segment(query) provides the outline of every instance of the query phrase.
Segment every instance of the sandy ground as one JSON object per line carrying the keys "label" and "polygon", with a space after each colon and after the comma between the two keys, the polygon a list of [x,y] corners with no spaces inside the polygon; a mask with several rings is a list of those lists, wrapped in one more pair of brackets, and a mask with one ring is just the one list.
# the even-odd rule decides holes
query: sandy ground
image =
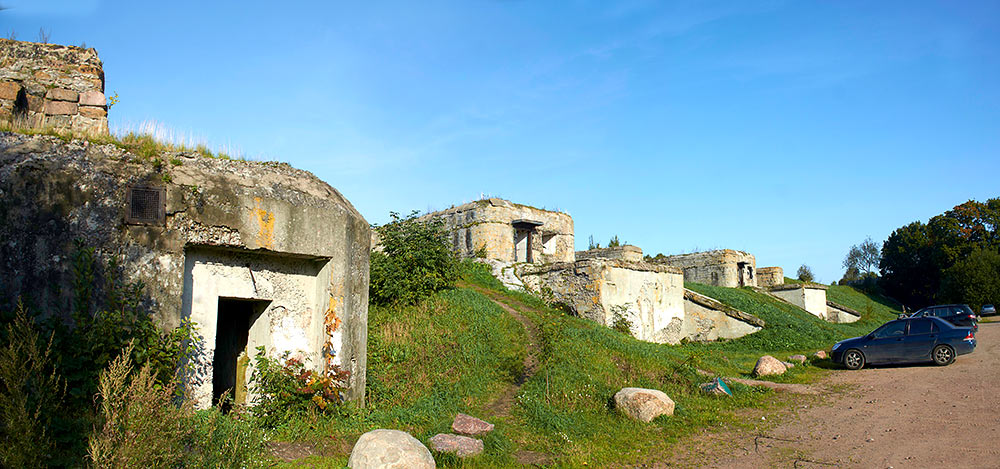
{"label": "sandy ground", "polygon": [[834,390],[822,397],[803,398],[776,426],[733,433],[697,436],[693,443],[700,453],[666,464],[734,468],[794,467],[920,468],[1000,468],[1000,323],[984,323],[977,333],[978,348],[971,354],[961,356],[949,366],[939,367],[929,364],[864,368],[859,371],[835,370],[821,385]]}

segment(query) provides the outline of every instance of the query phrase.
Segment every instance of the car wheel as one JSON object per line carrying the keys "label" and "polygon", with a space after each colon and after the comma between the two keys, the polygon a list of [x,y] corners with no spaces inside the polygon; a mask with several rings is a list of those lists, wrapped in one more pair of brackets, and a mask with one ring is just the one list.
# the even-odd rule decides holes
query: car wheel
{"label": "car wheel", "polygon": [[932,357],[936,365],[945,366],[953,362],[955,358],[955,352],[950,346],[944,345],[937,345],[932,352]]}
{"label": "car wheel", "polygon": [[848,369],[852,370],[856,370],[860,369],[864,366],[865,362],[865,358],[863,354],[860,350],[855,349],[851,349],[846,352],[844,358],[844,364]]}

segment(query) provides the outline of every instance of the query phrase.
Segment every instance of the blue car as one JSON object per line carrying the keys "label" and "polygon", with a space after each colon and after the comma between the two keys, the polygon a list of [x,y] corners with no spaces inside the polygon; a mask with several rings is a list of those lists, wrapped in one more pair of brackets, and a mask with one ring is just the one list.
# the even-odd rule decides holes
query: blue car
{"label": "blue car", "polygon": [[931,361],[940,366],[944,366],[953,362],[956,356],[971,353],[977,345],[973,328],[956,326],[938,317],[917,317],[893,320],[883,325],[868,335],[844,340],[835,344],[832,349],[832,360],[852,370],[860,369],[866,364],[883,364]]}

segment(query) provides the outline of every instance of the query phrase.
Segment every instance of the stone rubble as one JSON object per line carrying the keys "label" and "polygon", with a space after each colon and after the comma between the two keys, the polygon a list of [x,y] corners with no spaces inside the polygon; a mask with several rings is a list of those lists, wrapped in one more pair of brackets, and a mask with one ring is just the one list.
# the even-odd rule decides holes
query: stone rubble
{"label": "stone rubble", "polygon": [[463,413],[458,413],[455,418],[452,425],[452,430],[456,433],[464,435],[475,436],[483,435],[489,433],[494,429],[494,425],[490,423]]}
{"label": "stone rubble", "polygon": [[352,469],[431,469],[435,468],[436,464],[429,450],[420,441],[404,431],[384,429],[376,429],[362,435],[353,448],[348,461],[348,467]]}
{"label": "stone rubble", "polygon": [[674,412],[675,404],[664,392],[655,389],[633,388],[623,388],[614,395],[615,407],[628,417],[645,422],[649,422],[662,415],[672,416]]}
{"label": "stone rubble", "polygon": [[787,367],[782,362],[770,355],[766,355],[759,358],[755,365],[753,372],[755,376],[779,375],[787,372]]}
{"label": "stone rubble", "polygon": [[484,451],[484,445],[482,441],[474,438],[452,434],[447,434],[439,433],[430,439],[429,442],[431,449],[437,452],[448,453],[453,453],[460,458],[464,458],[476,456],[480,454]]}

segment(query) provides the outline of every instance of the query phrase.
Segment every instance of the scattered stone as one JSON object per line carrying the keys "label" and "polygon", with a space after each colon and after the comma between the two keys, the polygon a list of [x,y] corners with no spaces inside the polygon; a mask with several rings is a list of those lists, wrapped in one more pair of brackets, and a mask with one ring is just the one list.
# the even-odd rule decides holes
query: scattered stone
{"label": "scattered stone", "polygon": [[494,425],[488,422],[482,420],[462,413],[458,413],[455,418],[452,425],[452,430],[457,433],[464,435],[476,436],[488,433],[494,429]]}
{"label": "scattered stone", "polygon": [[826,359],[827,355],[826,351],[822,350],[815,352],[813,355],[814,358],[821,359]]}
{"label": "scattered stone", "polygon": [[784,362],[780,362],[788,369],[790,369],[795,367],[795,364],[787,361],[782,361]]}
{"label": "scattered stone", "polygon": [[45,97],[50,100],[57,101],[77,102],[79,99],[79,93],[75,91],[59,88],[54,88],[47,91]]}
{"label": "scattered stone", "polygon": [[644,422],[648,422],[662,415],[673,415],[675,404],[666,394],[659,390],[638,388],[623,388],[614,395],[615,406],[627,416]]}
{"label": "scattered stone", "polygon": [[720,378],[715,378],[713,381],[701,384],[700,389],[707,394],[732,397],[732,393],[726,384]]}
{"label": "scattered stone", "polygon": [[798,355],[793,355],[788,358],[788,361],[800,364],[802,364],[806,362],[807,358],[805,355],[797,354]]}
{"label": "scattered stone", "polygon": [[80,94],[79,104],[83,105],[92,106],[100,106],[102,107],[106,105],[106,98],[103,92],[97,91],[87,91]]}
{"label": "scattered stone", "polygon": [[347,467],[354,469],[373,469],[377,468],[394,469],[412,468],[417,469],[432,469],[437,466],[429,450],[419,441],[407,433],[399,430],[377,429],[363,434],[359,439],[351,452]]}
{"label": "scattered stone", "polygon": [[766,355],[759,358],[754,367],[753,374],[757,376],[778,375],[785,373],[787,371],[787,367],[782,362],[770,355]]}
{"label": "scattered stone", "polygon": [[478,455],[482,453],[484,449],[483,441],[469,437],[451,434],[445,434],[441,433],[436,435],[428,441],[432,450],[444,453],[453,453],[462,458],[470,457]]}

